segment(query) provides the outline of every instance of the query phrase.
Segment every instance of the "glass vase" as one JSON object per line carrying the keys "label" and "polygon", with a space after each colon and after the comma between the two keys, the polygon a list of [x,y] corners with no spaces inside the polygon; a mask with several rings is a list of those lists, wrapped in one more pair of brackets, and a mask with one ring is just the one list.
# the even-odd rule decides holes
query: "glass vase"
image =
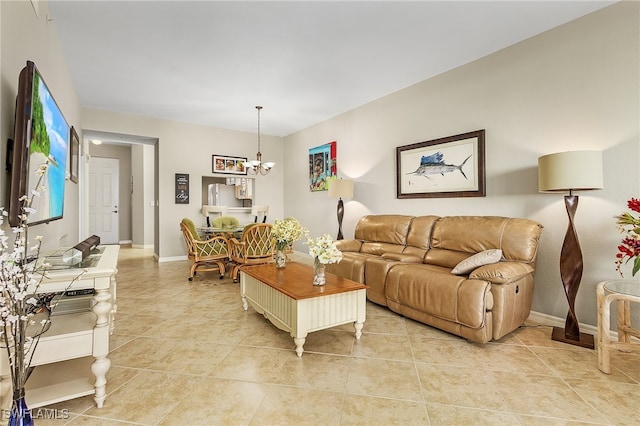
{"label": "glass vase", "polygon": [[284,249],[276,249],[274,257],[276,268],[285,268],[286,266],[286,255]]}
{"label": "glass vase", "polygon": [[320,262],[317,257],[316,259],[315,257],[314,264],[314,277],[313,284],[318,286],[325,285],[326,281],[325,272],[325,264],[320,263]]}
{"label": "glass vase", "polygon": [[23,388],[13,394],[13,400],[8,423],[9,426],[33,426],[34,422],[31,413],[26,404],[25,397],[25,393]]}

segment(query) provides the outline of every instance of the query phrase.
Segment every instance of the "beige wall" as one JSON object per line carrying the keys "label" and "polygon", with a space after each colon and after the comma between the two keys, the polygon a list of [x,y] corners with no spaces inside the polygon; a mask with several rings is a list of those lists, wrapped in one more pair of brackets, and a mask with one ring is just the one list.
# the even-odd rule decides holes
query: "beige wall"
{"label": "beige wall", "polygon": [[[5,164],[7,138],[13,138],[15,106],[19,73],[29,59],[34,62],[63,113],[69,125],[74,126],[82,139],[80,120],[80,107],[55,29],[55,25],[47,22],[48,3],[40,0],[38,17],[29,1],[1,1],[0,6],[1,13],[0,28],[0,112],[0,164]],[[79,241],[79,221],[78,206],[79,185],[67,180],[65,191],[65,206],[63,219],[31,227],[31,235],[43,235],[43,249],[74,245]],[[8,176],[3,167],[0,176],[0,204],[7,208],[8,186]]]}
{"label": "beige wall", "polygon": [[[568,222],[561,194],[539,194],[537,187],[537,158],[545,154],[569,150],[595,149],[604,151],[605,190],[581,193],[576,222],[585,262],[583,278],[577,300],[578,320],[594,325],[596,320],[595,287],[599,281],[616,277],[614,258],[619,237],[612,217],[625,209],[627,198],[640,195],[639,84],[639,2],[617,4],[471,63],[382,98],[285,138],[285,212],[298,218],[315,233],[337,233],[336,200],[328,199],[326,193],[310,193],[306,185],[307,164],[301,161],[311,147],[337,140],[338,174],[355,180],[355,199],[345,203],[344,234],[352,237],[356,219],[367,213],[386,213],[454,215],[475,214],[516,216],[537,220],[545,226],[540,248],[533,309],[563,319],[568,307],[559,276],[559,253]],[[486,128],[486,170],[487,196],[483,198],[396,199],[395,147],[471,131]]]}
{"label": "beige wall", "polygon": [[155,147],[147,144],[136,144],[132,146],[132,212],[131,216],[132,222],[132,241],[133,247],[150,248],[154,247],[154,236],[155,220],[154,215],[155,207],[154,182],[155,176],[154,155]]}

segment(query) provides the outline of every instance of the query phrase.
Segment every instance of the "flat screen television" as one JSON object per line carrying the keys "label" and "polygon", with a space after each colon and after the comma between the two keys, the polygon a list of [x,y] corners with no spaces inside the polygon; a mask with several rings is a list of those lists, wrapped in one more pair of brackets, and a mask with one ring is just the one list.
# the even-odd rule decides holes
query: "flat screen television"
{"label": "flat screen television", "polygon": [[[27,60],[27,64],[20,73],[16,106],[13,151],[11,170],[11,185],[8,220],[11,226],[18,226],[23,207],[20,198],[25,195],[32,198],[31,208],[35,210],[28,214],[27,224],[32,225],[49,222],[63,217],[65,184],[69,149],[70,128],[47,85],[33,62]],[[35,174],[42,164],[47,164],[46,172],[41,176]],[[43,187],[38,197],[30,195],[39,187]]]}

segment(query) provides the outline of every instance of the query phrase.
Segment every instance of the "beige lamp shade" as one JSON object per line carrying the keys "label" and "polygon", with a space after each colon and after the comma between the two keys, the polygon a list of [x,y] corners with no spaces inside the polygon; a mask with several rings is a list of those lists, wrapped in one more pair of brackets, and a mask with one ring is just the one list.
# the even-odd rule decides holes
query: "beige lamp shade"
{"label": "beige lamp shade", "polygon": [[328,179],[328,196],[332,198],[353,198],[354,190],[354,183],[352,180],[344,179]]}
{"label": "beige lamp shade", "polygon": [[556,192],[590,190],[599,189],[603,189],[603,176],[602,153],[599,151],[569,151],[546,155],[538,158],[538,184],[540,192]]}

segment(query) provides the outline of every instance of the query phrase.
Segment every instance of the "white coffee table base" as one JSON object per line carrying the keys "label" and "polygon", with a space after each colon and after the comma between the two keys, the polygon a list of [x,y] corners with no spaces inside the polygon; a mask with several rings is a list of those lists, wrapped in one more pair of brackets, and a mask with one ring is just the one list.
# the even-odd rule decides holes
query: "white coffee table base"
{"label": "white coffee table base", "polygon": [[289,332],[293,338],[296,348],[297,355],[301,357],[304,351],[303,347],[308,333],[348,323],[354,323],[356,339],[360,339],[366,316],[366,289],[363,289],[296,300],[241,271],[240,287],[244,311],[248,309],[249,304],[259,313],[264,315],[271,323],[281,330]]}

